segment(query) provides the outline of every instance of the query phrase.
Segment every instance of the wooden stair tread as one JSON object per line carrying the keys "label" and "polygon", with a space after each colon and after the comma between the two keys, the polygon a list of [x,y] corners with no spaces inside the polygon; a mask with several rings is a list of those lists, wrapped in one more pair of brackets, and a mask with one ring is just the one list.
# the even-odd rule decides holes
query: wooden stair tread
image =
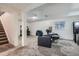
{"label": "wooden stair tread", "polygon": [[2,29],[4,28],[0,29],[0,31],[5,29]]}
{"label": "wooden stair tread", "polygon": [[0,39],[8,38],[7,37],[3,37],[1,38]]}
{"label": "wooden stair tread", "polygon": [[1,41],[7,40],[7,37],[1,37],[0,40]]}
{"label": "wooden stair tread", "polygon": [[5,34],[5,32],[0,32],[0,36],[1,35]]}
{"label": "wooden stair tread", "polygon": [[4,30],[4,28],[0,28],[0,30]]}
{"label": "wooden stair tread", "polygon": [[1,34],[0,36],[7,36],[5,34]]}
{"label": "wooden stair tread", "polygon": [[4,31],[2,32],[0,32],[1,33],[6,33]]}
{"label": "wooden stair tread", "polygon": [[0,36],[0,38],[6,37],[6,35],[4,36]]}
{"label": "wooden stair tread", "polygon": [[2,37],[6,37],[6,35],[5,34],[1,34],[0,37],[1,38]]}
{"label": "wooden stair tread", "polygon": [[2,42],[9,41],[7,40],[4,40],[0,41],[0,44]]}
{"label": "wooden stair tread", "polygon": [[8,40],[3,40],[5,41],[0,41],[0,45],[8,43]]}
{"label": "wooden stair tread", "polygon": [[0,32],[4,32],[4,30],[0,30]]}

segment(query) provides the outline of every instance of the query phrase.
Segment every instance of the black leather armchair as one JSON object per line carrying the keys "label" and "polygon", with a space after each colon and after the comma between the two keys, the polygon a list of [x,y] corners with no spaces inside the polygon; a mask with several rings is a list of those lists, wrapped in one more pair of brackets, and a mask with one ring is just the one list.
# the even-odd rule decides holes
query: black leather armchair
{"label": "black leather armchair", "polygon": [[41,46],[47,47],[51,48],[52,42],[51,37],[49,36],[38,36],[38,45]]}

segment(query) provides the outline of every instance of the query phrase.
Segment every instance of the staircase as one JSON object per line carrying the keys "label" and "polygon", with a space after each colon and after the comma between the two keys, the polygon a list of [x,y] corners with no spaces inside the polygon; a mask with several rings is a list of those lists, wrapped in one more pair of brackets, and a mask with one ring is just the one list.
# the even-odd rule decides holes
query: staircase
{"label": "staircase", "polygon": [[0,20],[0,45],[6,44],[9,43],[5,32],[1,22]]}

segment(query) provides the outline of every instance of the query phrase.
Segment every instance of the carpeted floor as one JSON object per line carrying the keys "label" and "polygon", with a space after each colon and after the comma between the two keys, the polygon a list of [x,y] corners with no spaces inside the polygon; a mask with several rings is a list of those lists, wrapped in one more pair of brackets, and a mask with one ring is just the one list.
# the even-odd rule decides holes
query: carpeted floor
{"label": "carpeted floor", "polygon": [[13,45],[9,44],[3,44],[5,45],[0,45],[0,53],[3,52],[4,52],[14,47]]}
{"label": "carpeted floor", "polygon": [[55,43],[52,43],[52,48],[48,48],[40,46],[37,45],[37,38],[35,37],[28,37],[27,41],[28,43],[28,45],[24,47],[21,47],[13,51],[8,53],[7,56],[79,56],[79,46],[74,43],[73,41],[63,40],[59,40]]}

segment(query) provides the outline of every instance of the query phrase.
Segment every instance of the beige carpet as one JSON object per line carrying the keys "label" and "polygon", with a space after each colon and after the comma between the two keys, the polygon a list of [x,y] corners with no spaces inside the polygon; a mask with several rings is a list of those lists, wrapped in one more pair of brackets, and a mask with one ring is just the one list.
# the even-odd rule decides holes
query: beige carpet
{"label": "beige carpet", "polygon": [[39,46],[37,44],[37,38],[35,37],[28,37],[27,41],[28,43],[28,45],[24,47],[19,48],[13,51],[8,53],[7,56],[79,56],[79,46],[74,43],[73,41],[63,40],[59,40],[55,43],[52,43],[52,48],[50,48]]}
{"label": "beige carpet", "polygon": [[3,44],[5,45],[0,45],[0,53],[3,52],[7,51],[8,50],[13,48],[14,46],[10,44]]}

